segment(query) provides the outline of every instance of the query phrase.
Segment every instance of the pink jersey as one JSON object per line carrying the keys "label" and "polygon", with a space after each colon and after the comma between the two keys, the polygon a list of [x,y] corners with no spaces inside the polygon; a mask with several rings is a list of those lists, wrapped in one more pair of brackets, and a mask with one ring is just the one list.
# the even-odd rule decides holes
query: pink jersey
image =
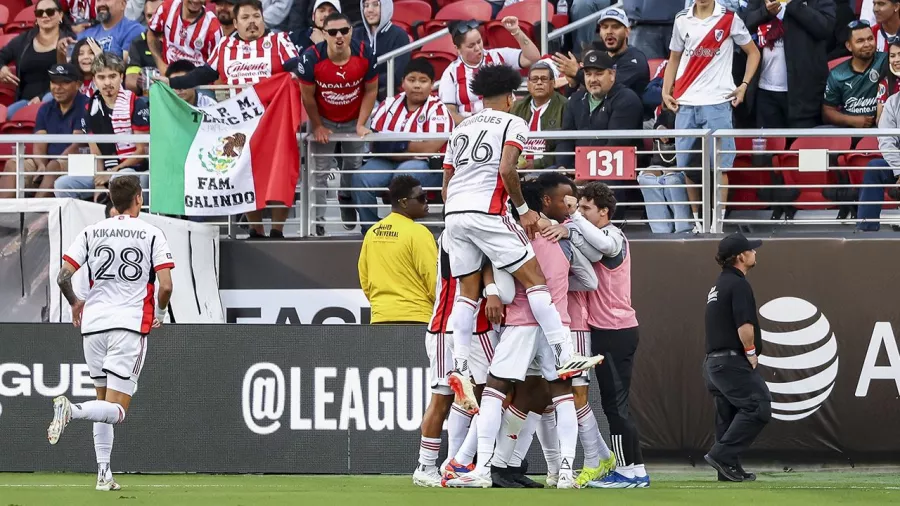
{"label": "pink jersey", "polygon": [[573,331],[590,331],[588,323],[587,296],[588,292],[578,291],[568,291],[567,296],[568,314],[571,321],[569,328]]}
{"label": "pink jersey", "polygon": [[588,321],[590,327],[605,330],[614,330],[631,328],[639,326],[635,312],[631,305],[631,260],[629,242],[623,238],[621,251],[614,257],[605,257],[593,265],[598,279],[598,290],[588,293],[587,297]]}
{"label": "pink jersey", "polygon": [[[546,278],[547,286],[550,292],[552,300],[558,311],[564,326],[569,326],[571,321],[569,316],[567,298],[570,263],[559,245],[537,235],[531,243],[534,249],[535,255]],[[516,290],[514,299],[506,308],[505,326],[538,326],[530,308],[525,289],[519,282],[515,282]]]}

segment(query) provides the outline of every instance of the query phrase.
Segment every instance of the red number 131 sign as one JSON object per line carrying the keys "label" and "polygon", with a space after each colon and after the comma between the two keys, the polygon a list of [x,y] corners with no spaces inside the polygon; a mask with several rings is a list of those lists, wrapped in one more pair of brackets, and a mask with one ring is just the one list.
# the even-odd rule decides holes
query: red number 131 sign
{"label": "red number 131 sign", "polygon": [[636,180],[636,147],[615,147],[605,146],[603,147],[576,147],[575,165],[576,179],[593,180]]}

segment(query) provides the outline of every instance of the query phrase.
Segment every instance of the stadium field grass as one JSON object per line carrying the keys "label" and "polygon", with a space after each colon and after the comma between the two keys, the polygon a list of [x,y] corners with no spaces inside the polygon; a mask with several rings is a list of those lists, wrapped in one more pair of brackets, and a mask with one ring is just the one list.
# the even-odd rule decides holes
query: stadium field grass
{"label": "stadium field grass", "polygon": [[843,472],[761,473],[756,483],[722,484],[715,481],[711,472],[654,473],[652,488],[633,490],[462,490],[414,488],[408,476],[326,476],[116,475],[124,490],[106,493],[94,491],[94,475],[68,474],[0,474],[0,506],[64,505],[69,506],[133,505],[194,506],[309,505],[341,506],[350,505],[383,506],[475,506],[486,505],[545,506],[560,501],[560,494],[568,496],[568,501],[609,500],[621,505],[709,504],[730,506],[744,505],[862,505],[900,504],[900,475],[893,473]]}

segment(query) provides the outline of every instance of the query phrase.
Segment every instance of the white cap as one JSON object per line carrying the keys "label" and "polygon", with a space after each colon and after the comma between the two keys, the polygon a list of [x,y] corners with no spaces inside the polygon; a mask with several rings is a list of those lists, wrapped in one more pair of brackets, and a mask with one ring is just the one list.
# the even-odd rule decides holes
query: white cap
{"label": "white cap", "polygon": [[324,4],[331,4],[335,8],[337,12],[342,12],[341,7],[340,0],[316,0],[313,7],[313,12],[317,9]]}

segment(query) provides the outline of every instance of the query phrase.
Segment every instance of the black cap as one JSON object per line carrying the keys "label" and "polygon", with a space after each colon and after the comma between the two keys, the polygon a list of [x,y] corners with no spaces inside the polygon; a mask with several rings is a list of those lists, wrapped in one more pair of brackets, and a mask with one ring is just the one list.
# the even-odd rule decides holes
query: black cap
{"label": "black cap", "polygon": [[606,51],[598,50],[589,50],[584,54],[583,61],[583,69],[590,69],[606,70],[615,68],[615,61],[608,55]]}
{"label": "black cap", "polygon": [[762,244],[762,240],[748,240],[743,234],[736,232],[727,236],[720,241],[718,249],[718,255],[721,259],[736,256],[746,251],[753,250],[759,248]]}
{"label": "black cap", "polygon": [[65,63],[54,65],[49,68],[48,73],[51,80],[55,79],[73,81],[82,81],[82,72],[72,64]]}

